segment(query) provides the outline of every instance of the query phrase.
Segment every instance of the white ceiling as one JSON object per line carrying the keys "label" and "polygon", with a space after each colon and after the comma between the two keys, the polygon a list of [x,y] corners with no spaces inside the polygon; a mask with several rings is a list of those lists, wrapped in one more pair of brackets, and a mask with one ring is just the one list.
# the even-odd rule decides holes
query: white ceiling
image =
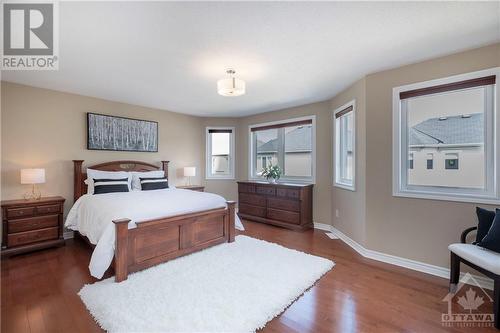
{"label": "white ceiling", "polygon": [[[197,3],[153,2],[94,2],[80,3],[60,2],[60,66],[58,71],[6,71],[2,73],[4,80],[183,113],[204,116],[242,116],[325,100],[333,96],[366,74],[500,41],[500,2],[441,2],[399,3],[297,2],[280,3],[258,2],[209,2]],[[226,67],[232,67],[247,84],[247,94],[240,97],[222,97],[216,93],[216,81],[223,77]]]}

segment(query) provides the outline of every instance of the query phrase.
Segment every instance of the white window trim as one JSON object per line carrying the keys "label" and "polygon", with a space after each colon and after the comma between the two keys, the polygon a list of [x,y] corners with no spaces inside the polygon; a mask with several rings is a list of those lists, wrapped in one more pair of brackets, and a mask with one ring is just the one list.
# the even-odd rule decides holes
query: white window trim
{"label": "white window trim", "polygon": [[[352,191],[356,191],[356,162],[357,158],[356,149],[356,100],[352,100],[347,103],[339,107],[333,111],[333,118],[332,123],[333,127],[333,135],[332,137],[333,141],[332,145],[333,149],[333,164],[335,169],[333,173],[333,186],[344,189]],[[339,112],[344,110],[352,105],[353,110],[351,111],[353,114],[353,136],[352,140],[353,158],[353,177],[352,184],[343,183],[337,180],[341,177],[339,175],[340,169],[340,160],[341,159],[337,158],[339,148],[339,138],[336,136],[340,134],[338,132],[336,126],[336,120],[335,115]]]}
{"label": "white window trim", "polygon": [[253,169],[254,161],[254,149],[252,139],[252,128],[257,127],[274,125],[306,120],[312,120],[312,177],[296,177],[292,178],[282,177],[281,176],[280,181],[289,183],[310,184],[315,184],[316,168],[316,116],[314,115],[308,116],[288,119],[270,122],[249,125],[248,130],[248,143],[249,147],[248,170],[248,174],[249,180],[260,181],[264,180],[264,178],[256,176]]}
{"label": "white window trim", "polygon": [[[432,80],[393,88],[393,196],[400,197],[429,199],[462,202],[490,204],[500,204],[500,183],[498,180],[498,169],[500,165],[500,155],[497,151],[500,146],[500,123],[498,107],[498,98],[500,95],[500,67],[489,69]],[[485,160],[486,174],[492,175],[491,187],[487,192],[483,191],[465,190],[460,188],[434,187],[427,186],[404,188],[404,182],[402,178],[402,170],[406,170],[406,165],[401,165],[405,162],[401,158],[402,149],[406,144],[406,139],[402,134],[402,112],[401,108],[402,104],[399,96],[400,92],[455,82],[487,76],[496,74],[496,82],[495,89],[492,90],[493,96],[493,112],[485,114],[485,124],[490,124],[492,129],[486,138],[486,146],[485,153],[492,158]],[[486,184],[487,187],[491,184]]]}
{"label": "white window trim", "polygon": [[[220,180],[235,180],[235,127],[225,126],[210,126],[206,128],[206,140],[205,158],[206,162],[205,169],[205,176],[206,180],[211,180],[215,179]],[[209,130],[220,130],[222,129],[232,130],[230,137],[230,175],[215,175],[211,174],[211,137],[209,134]]]}

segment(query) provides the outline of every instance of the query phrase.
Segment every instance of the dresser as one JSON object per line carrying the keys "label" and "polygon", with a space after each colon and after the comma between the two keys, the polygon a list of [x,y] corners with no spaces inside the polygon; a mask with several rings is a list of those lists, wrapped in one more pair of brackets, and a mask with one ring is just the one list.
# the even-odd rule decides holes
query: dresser
{"label": "dresser", "polygon": [[313,184],[304,185],[283,183],[273,184],[263,182],[241,181],[238,184],[238,192],[239,216],[244,219],[264,223],[275,225],[295,230],[305,230],[313,227],[312,210]]}
{"label": "dresser", "polygon": [[2,256],[12,255],[54,246],[59,246],[64,245],[63,230],[63,207],[65,199],[57,196],[58,197],[45,197],[38,200],[9,200],[1,202],[2,216]]}

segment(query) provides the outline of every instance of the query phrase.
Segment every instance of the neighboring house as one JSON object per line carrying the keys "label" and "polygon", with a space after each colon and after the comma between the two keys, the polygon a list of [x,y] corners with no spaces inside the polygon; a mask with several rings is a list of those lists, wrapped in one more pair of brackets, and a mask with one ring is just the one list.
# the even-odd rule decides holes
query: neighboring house
{"label": "neighboring house", "polygon": [[[312,126],[308,126],[300,126],[286,133],[284,137],[285,142],[284,161],[283,169],[286,176],[310,176],[312,172]],[[266,166],[278,164],[278,138],[265,142],[257,141],[257,171],[261,170]]]}
{"label": "neighboring house", "polygon": [[483,113],[477,113],[468,115],[434,118],[428,119],[410,128],[409,135],[409,174],[408,183],[413,185],[452,186],[475,188],[484,188],[484,152]]}

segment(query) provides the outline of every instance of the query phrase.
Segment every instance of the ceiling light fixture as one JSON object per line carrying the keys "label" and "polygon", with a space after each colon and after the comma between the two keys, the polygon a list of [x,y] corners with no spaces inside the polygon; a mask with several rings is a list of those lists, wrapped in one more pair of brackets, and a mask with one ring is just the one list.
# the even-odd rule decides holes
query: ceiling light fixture
{"label": "ceiling light fixture", "polygon": [[217,89],[219,94],[223,96],[240,96],[245,94],[246,85],[244,81],[235,77],[235,70],[231,69],[227,69],[226,72],[230,77],[218,80],[217,85]]}

